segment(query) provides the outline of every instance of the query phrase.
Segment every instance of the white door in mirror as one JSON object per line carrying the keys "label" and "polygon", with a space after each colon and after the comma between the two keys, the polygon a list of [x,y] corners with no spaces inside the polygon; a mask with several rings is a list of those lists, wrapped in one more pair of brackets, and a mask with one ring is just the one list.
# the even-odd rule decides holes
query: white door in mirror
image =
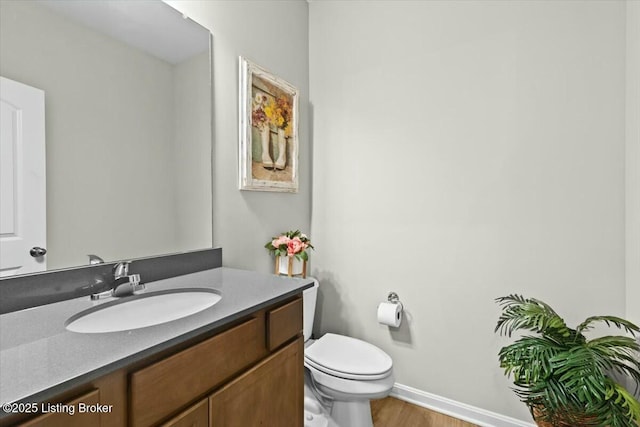
{"label": "white door in mirror", "polygon": [[0,76],[0,277],[46,270],[46,211],[44,91]]}
{"label": "white door in mirror", "polygon": [[160,324],[183,318],[198,313],[218,303],[223,298],[219,293],[209,289],[183,289],[171,291],[158,292],[131,297],[105,304],[85,311],[71,317],[66,323],[66,329],[73,332],[86,333],[101,333],[123,331],[142,328]]}

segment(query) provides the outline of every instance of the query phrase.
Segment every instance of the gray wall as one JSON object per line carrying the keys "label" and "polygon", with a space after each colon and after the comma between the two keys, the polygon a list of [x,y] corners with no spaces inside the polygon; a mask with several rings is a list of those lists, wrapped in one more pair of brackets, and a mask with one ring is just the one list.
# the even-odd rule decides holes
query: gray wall
{"label": "gray wall", "polygon": [[[499,311],[492,299],[514,292],[548,301],[573,325],[591,314],[625,315],[625,2],[589,1],[465,2],[441,1],[310,2],[310,100],[313,107],[313,182],[312,237],[317,249],[313,259],[313,273],[321,279],[317,332],[338,331],[373,342],[393,356],[398,383],[520,419],[531,419],[497,364],[497,351],[509,341],[492,333]],[[406,321],[397,332],[375,323],[376,306],[392,289],[405,301]]]}
{"label": "gray wall", "polygon": [[627,19],[626,23],[627,35],[627,65],[626,82],[627,86],[626,113],[626,226],[627,233],[626,252],[627,259],[626,272],[627,294],[626,298],[628,319],[640,325],[640,166],[640,2],[628,0],[627,5]]}
{"label": "gray wall", "polygon": [[[627,0],[626,41],[626,84],[627,88],[626,111],[626,216],[626,318],[640,326],[640,263],[640,2]],[[640,390],[636,390],[636,398],[640,400]],[[629,379],[629,387],[635,387]],[[640,335],[637,340],[640,344]]]}
{"label": "gray wall", "polygon": [[174,173],[174,180],[176,187],[175,195],[176,221],[176,250],[185,250],[212,247],[212,144],[212,119],[210,115],[202,113],[211,111],[212,95],[211,90],[210,53],[206,51],[174,66],[174,94],[175,118],[172,156],[176,167],[167,172]]}
{"label": "gray wall", "polygon": [[[311,175],[311,149],[309,139],[310,123],[308,85],[309,76],[308,49],[308,5],[303,1],[166,1],[171,5],[213,32],[214,93],[214,170],[213,185],[214,245],[224,247],[224,265],[271,273],[273,268],[272,261],[263,246],[275,234],[290,229],[308,231],[310,227]],[[296,194],[238,191],[238,60],[239,56],[246,57],[294,85],[300,90],[299,151],[300,191]]]}

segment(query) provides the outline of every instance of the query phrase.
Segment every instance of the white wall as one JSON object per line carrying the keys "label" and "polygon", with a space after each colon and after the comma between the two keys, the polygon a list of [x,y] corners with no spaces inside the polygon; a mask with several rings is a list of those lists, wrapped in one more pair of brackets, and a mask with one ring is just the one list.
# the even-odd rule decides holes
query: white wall
{"label": "white wall", "polygon": [[[625,315],[625,3],[603,1],[538,1],[516,2],[484,1],[352,1],[310,2],[310,100],[313,110],[313,183],[312,236],[317,249],[313,259],[313,272],[322,283],[316,332],[338,331],[376,343],[393,357],[398,383],[506,415],[530,420],[527,409],[517,400],[497,363],[497,350],[508,342],[492,333],[500,311],[492,299],[515,292],[547,301],[573,324],[592,314]],[[376,305],[393,289],[405,304],[407,320],[397,332],[375,322]]]}
{"label": "white wall", "polygon": [[626,267],[626,279],[627,293],[626,298],[628,319],[640,326],[640,2],[628,0],[626,27],[627,32],[626,47],[627,60],[626,77],[627,92],[626,105],[626,215],[627,239],[626,248],[627,254]]}
{"label": "white wall", "polygon": [[[272,271],[273,263],[263,246],[275,233],[296,228],[308,231],[310,227],[311,173],[309,134],[310,123],[308,87],[309,74],[308,51],[308,4],[302,0],[276,1],[193,1],[187,2],[172,0],[169,4],[212,31],[213,36],[214,90],[214,170],[213,187],[214,245],[224,248],[224,265],[266,272]],[[300,191],[296,194],[238,191],[238,58],[240,54],[269,70],[298,88],[300,92],[299,149]]]}

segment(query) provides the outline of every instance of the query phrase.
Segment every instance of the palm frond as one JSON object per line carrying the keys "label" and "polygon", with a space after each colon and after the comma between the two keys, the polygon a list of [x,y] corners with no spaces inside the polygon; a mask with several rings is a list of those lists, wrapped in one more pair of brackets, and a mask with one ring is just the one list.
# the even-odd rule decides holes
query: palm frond
{"label": "palm frond", "polygon": [[532,298],[528,299],[516,294],[495,299],[502,306],[503,312],[498,321],[494,331],[500,331],[500,335],[506,335],[511,336],[514,331],[519,330],[528,330],[553,336],[565,338],[571,336],[573,331],[568,328],[564,321],[550,306],[543,302]]}
{"label": "palm frond", "polygon": [[502,348],[499,353],[500,366],[504,368],[506,376],[513,375],[515,384],[541,381],[551,376],[552,368],[549,362],[551,358],[566,349],[553,340],[545,337],[539,337],[525,336],[508,346]]}
{"label": "palm frond", "polygon": [[608,379],[607,386],[610,390],[608,398],[598,403],[597,405],[586,408],[586,412],[590,415],[596,417],[601,426],[620,427],[637,427],[637,422],[640,421],[640,403],[623,387]]}
{"label": "palm frond", "polygon": [[575,329],[579,333],[586,331],[593,328],[592,324],[596,322],[604,322],[609,328],[612,324],[620,329],[626,330],[625,332],[629,333],[635,337],[637,333],[640,334],[640,328],[631,322],[621,318],[614,316],[590,316]]}
{"label": "palm frond", "polygon": [[564,352],[556,355],[549,360],[552,367],[554,375],[567,391],[577,397],[578,401],[584,404],[592,404],[605,398],[607,390],[603,384],[606,380],[606,376],[603,371],[599,368],[596,360],[597,356],[590,349],[583,347],[576,347]]}
{"label": "palm frond", "polygon": [[538,406],[543,406],[547,415],[552,418],[555,418],[556,414],[571,413],[576,412],[583,407],[582,403],[573,395],[567,392],[563,385],[559,382],[557,378],[552,377],[547,379],[544,383],[532,384],[518,387],[514,390],[517,396],[529,407]]}
{"label": "palm frond", "polygon": [[597,357],[598,366],[603,370],[612,371],[630,377],[635,383],[635,391],[640,391],[640,359],[637,358],[640,351],[640,346],[637,341],[629,337],[617,336],[605,336],[591,340],[586,344],[592,350]]}

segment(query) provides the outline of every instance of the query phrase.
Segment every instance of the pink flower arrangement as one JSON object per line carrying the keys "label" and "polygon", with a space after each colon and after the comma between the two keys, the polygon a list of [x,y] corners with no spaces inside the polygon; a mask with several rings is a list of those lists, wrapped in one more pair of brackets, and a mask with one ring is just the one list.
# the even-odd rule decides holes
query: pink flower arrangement
{"label": "pink flower arrangement", "polygon": [[265,248],[271,253],[278,256],[293,256],[302,260],[308,260],[307,249],[314,249],[310,241],[306,235],[297,230],[293,231],[288,231],[278,236],[271,238],[273,239],[265,244]]}

